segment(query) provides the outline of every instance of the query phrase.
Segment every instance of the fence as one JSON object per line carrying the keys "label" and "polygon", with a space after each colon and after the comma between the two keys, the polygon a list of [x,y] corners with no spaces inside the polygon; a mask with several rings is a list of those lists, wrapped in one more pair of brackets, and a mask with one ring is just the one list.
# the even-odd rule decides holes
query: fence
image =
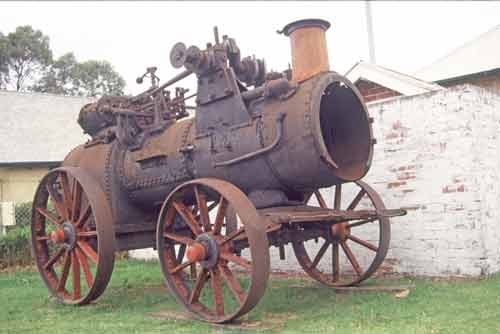
{"label": "fence", "polygon": [[0,235],[6,235],[7,229],[14,228],[14,226],[27,226],[30,224],[31,216],[31,209],[32,203],[30,202],[21,203],[7,202],[0,202]]}
{"label": "fence", "polygon": [[30,246],[30,240],[31,202],[22,203],[4,202],[0,202],[0,225],[2,233],[0,236],[0,269],[18,265],[27,265],[31,263]]}

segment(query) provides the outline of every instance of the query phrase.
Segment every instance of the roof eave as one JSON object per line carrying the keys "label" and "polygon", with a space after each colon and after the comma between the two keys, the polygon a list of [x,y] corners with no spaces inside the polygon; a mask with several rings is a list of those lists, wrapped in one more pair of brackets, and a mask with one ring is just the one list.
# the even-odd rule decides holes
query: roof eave
{"label": "roof eave", "polygon": [[487,76],[496,75],[500,75],[500,68],[497,68],[489,70],[468,74],[460,76],[442,79],[434,81],[436,83],[440,85],[451,85],[459,83],[464,80],[471,79],[476,79]]}
{"label": "roof eave", "polygon": [[0,162],[0,167],[41,167],[45,166],[50,167],[57,167],[61,165],[62,161],[19,161],[17,162]]}

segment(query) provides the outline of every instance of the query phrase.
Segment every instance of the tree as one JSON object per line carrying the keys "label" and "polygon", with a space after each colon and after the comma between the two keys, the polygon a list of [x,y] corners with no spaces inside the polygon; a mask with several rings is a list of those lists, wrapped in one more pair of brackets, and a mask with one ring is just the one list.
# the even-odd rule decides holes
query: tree
{"label": "tree", "polygon": [[53,61],[48,37],[39,30],[35,30],[30,26],[21,26],[6,36],[0,32],[0,89],[6,88],[8,84],[17,90],[30,90],[38,92],[72,95],[88,96],[92,97],[100,95],[123,95],[125,80],[114,70],[112,65],[106,61],[90,60],[79,63],[72,52],[67,53]]}
{"label": "tree", "polygon": [[106,95],[123,95],[123,90],[125,86],[125,81],[113,68],[109,62],[105,61],[90,60],[80,63],[78,63],[73,53],[67,53],[56,60],[37,83],[32,88],[34,91],[48,93],[71,95],[88,96],[92,97]]}
{"label": "tree", "polygon": [[84,95],[92,97],[106,95],[123,95],[123,90],[125,86],[125,81],[114,69],[112,65],[107,61],[89,60],[78,64],[75,71],[73,83],[76,89],[76,95]]}
{"label": "tree", "polygon": [[2,33],[0,31],[0,89],[5,88],[6,85],[8,81],[9,68],[8,65],[8,56],[7,58],[8,50],[8,40],[6,36]]}
{"label": "tree", "polygon": [[78,63],[73,53],[69,52],[58,58],[45,72],[37,83],[31,87],[32,91],[68,95],[76,95],[76,89],[74,84],[76,72],[77,74]]}
{"label": "tree", "polygon": [[7,45],[6,50],[7,64],[9,71],[7,78],[7,82],[11,82],[17,91],[22,90],[24,85],[28,79],[32,79],[37,74],[44,70],[52,62],[52,52],[49,45],[49,37],[45,36],[40,30],[34,30],[30,25],[17,27],[15,31],[7,35]]}

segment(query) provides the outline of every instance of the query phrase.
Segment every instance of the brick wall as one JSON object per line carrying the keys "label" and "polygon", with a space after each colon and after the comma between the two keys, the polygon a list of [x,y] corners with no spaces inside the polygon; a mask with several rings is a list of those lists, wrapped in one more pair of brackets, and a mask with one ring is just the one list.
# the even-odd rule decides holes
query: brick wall
{"label": "brick wall", "polygon": [[355,86],[357,87],[361,94],[364,98],[365,102],[370,102],[385,99],[387,98],[402,95],[398,92],[383,86],[367,80],[360,79],[355,82]]}
{"label": "brick wall", "polygon": [[474,86],[458,86],[447,90],[370,106],[371,116],[375,117],[374,134],[379,139],[372,168],[366,178],[382,195],[388,207],[408,207],[409,215],[401,218],[393,225],[392,245],[387,258],[395,272],[417,275],[442,276],[476,276],[500,271],[500,254],[498,244],[500,237],[500,156],[499,151],[500,95]]}

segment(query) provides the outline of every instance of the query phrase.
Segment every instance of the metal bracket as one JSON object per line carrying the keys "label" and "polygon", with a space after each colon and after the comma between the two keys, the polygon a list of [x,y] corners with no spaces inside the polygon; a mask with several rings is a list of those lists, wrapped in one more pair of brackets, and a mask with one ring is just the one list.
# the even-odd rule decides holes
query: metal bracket
{"label": "metal bracket", "polygon": [[240,157],[221,162],[217,162],[212,165],[215,167],[228,166],[250,159],[268,152],[276,147],[279,143],[282,137],[283,129],[283,121],[286,115],[285,113],[279,113],[276,119],[277,134],[275,139],[269,146],[241,156]]}

